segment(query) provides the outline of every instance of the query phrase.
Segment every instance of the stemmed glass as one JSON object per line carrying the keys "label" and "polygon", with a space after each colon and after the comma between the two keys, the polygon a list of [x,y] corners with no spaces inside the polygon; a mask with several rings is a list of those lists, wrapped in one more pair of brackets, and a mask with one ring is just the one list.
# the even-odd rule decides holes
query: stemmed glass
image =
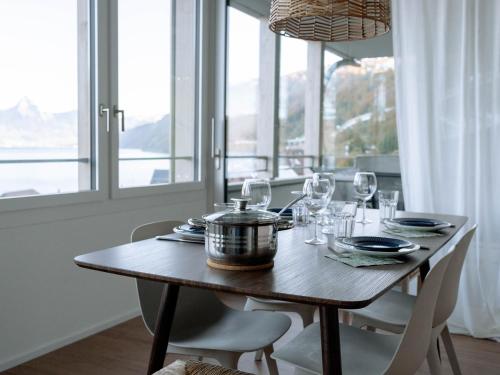
{"label": "stemmed glass", "polygon": [[304,203],[308,209],[311,215],[315,217],[314,238],[305,241],[305,243],[315,245],[325,244],[327,242],[318,238],[318,222],[322,212],[324,211],[328,204],[331,197],[331,192],[330,181],[327,179],[320,179],[318,175],[313,175],[313,179],[306,179],[304,184],[303,191],[306,196],[304,200]]}
{"label": "stemmed glass", "polygon": [[242,196],[251,200],[249,206],[250,208],[266,210],[271,202],[271,187],[268,179],[246,179],[243,184],[241,192]]}
{"label": "stemmed glass", "polygon": [[359,172],[355,174],[353,186],[354,186],[354,191],[359,198],[362,199],[363,205],[363,210],[362,219],[357,221],[357,222],[365,224],[373,222],[366,218],[366,204],[368,200],[372,198],[377,189],[377,180],[375,174],[372,172]]}
{"label": "stemmed glass", "polygon": [[[322,173],[317,172],[319,173],[314,173],[313,176],[319,176],[316,178],[323,179],[328,179],[330,183],[330,190],[328,199],[328,203],[332,202],[334,192],[335,190],[335,177],[334,173],[328,172],[320,172]],[[329,211],[328,206],[327,204],[327,209],[323,211],[323,217],[321,223],[323,225],[327,223],[327,218]]]}

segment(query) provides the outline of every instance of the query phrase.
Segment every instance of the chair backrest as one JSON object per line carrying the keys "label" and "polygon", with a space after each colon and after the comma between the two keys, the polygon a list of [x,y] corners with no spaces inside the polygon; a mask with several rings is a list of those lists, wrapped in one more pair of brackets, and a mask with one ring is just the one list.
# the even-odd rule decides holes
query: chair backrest
{"label": "chair backrest", "polygon": [[452,313],[456,305],[461,273],[465,258],[476,230],[477,225],[474,225],[460,240],[455,246],[454,250],[441,286],[434,316],[433,327],[439,326],[446,322]]}
{"label": "chair backrest", "polygon": [[432,327],[433,319],[437,300],[444,275],[446,271],[453,252],[451,252],[437,262],[428,274],[416,299],[411,317],[402,336],[398,349],[395,354],[385,373],[389,375],[414,374],[425,360],[431,339]]}
{"label": "chair backrest", "polygon": [[[194,320],[199,324],[207,324],[218,319],[224,312],[227,308],[218,299],[214,293],[201,289],[182,287],[179,294],[174,321],[173,334],[189,334],[190,326]],[[164,283],[140,279],[136,279],[139,300],[143,321],[152,335],[154,332],[162,294],[164,289],[169,286]],[[167,234],[173,232],[173,228],[184,223],[177,221],[162,221],[142,225],[134,229],[131,235],[131,242],[135,242],[152,238],[158,235]],[[199,314],[200,306],[203,306],[203,314]],[[177,316],[184,318],[177,320]]]}

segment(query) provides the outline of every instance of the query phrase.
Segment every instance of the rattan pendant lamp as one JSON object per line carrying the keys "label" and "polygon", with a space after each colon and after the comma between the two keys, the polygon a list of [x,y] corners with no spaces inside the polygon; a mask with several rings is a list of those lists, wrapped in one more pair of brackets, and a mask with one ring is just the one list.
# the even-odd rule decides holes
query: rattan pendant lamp
{"label": "rattan pendant lamp", "polygon": [[390,21],[390,0],[272,0],[269,24],[270,29],[274,32],[285,36],[314,41],[331,41],[335,42],[363,40],[381,35],[389,31],[391,26]]}

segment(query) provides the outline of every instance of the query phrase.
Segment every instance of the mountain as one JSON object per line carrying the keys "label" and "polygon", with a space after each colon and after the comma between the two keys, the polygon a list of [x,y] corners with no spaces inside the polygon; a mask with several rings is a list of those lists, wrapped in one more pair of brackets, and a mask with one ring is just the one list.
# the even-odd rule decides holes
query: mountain
{"label": "mountain", "polygon": [[127,148],[140,149],[144,151],[164,153],[168,154],[170,150],[170,115],[168,114],[158,121],[137,126],[126,131],[127,132],[120,133],[120,148]]}
{"label": "mountain", "polygon": [[17,147],[24,147],[28,148],[35,147],[51,147],[55,148],[70,147],[75,147],[77,144],[77,114],[75,111],[52,114],[41,112],[36,105],[31,102],[28,98],[24,97],[13,107],[0,112],[0,147],[12,148]]}
{"label": "mountain", "polygon": [[[24,97],[13,107],[0,111],[0,148],[72,148],[78,146],[78,116],[77,111],[73,111],[58,113],[44,113],[28,98]],[[127,117],[127,126],[129,130],[120,134],[121,147],[141,149],[142,151],[169,153],[170,115],[166,115],[158,121],[145,123],[132,117]]]}

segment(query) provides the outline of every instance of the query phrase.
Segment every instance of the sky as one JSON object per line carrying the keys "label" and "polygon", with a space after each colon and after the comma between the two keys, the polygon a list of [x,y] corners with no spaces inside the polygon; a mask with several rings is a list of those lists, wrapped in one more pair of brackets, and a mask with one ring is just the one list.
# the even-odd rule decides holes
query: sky
{"label": "sky", "polygon": [[[244,13],[234,8],[229,7],[228,28],[228,42],[229,54],[228,79],[231,84],[236,84],[259,78],[259,54],[260,20]],[[281,74],[288,74],[299,71],[303,71],[307,65],[307,42],[286,37],[282,37],[282,54]],[[265,32],[272,33],[266,26]]]}
{"label": "sky", "polygon": [[76,64],[77,59],[76,50],[76,1],[58,0],[26,0],[8,1],[2,0],[0,6],[0,109],[12,107],[23,97],[28,97],[41,108],[48,112],[61,112],[76,109],[76,81],[77,77]]}
{"label": "sky", "polygon": [[[13,107],[24,97],[29,98],[43,112],[54,113],[77,110],[77,0],[1,0],[0,5],[0,109]],[[120,106],[124,107],[127,113],[139,117],[156,117],[169,112],[170,62],[170,1],[160,0],[119,0],[119,62]]]}
{"label": "sky", "polygon": [[[0,5],[0,109],[13,107],[24,97],[29,98],[43,112],[54,113],[77,110],[77,0],[1,0]],[[129,116],[147,119],[156,118],[170,111],[170,31],[170,0],[119,0],[119,60],[118,64],[119,80],[119,104]],[[229,12],[230,32],[229,42],[230,58],[228,77],[231,84],[253,80],[258,77],[259,46],[259,20],[231,8]],[[306,42],[284,38],[283,50],[282,75],[305,69],[307,60]]]}

